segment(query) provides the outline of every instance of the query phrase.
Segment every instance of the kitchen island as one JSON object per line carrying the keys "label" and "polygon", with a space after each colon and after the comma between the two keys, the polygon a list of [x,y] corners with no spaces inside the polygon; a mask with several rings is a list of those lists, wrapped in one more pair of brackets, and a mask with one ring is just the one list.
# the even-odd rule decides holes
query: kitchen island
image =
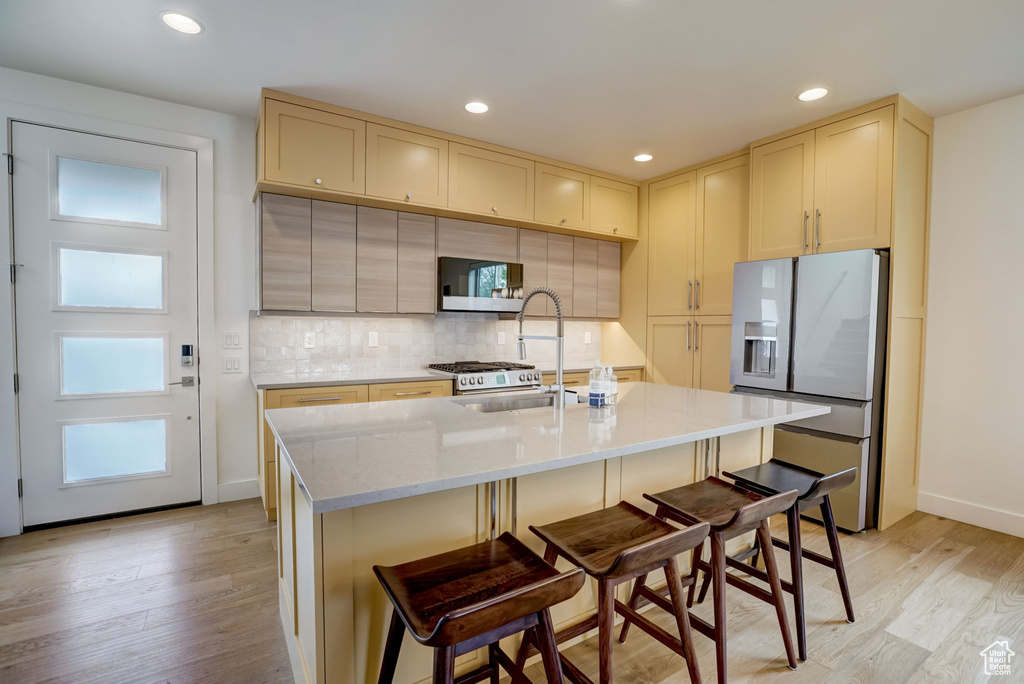
{"label": "kitchen island", "polygon": [[[771,426],[828,413],[827,407],[645,383],[622,384],[617,405],[604,410],[573,404],[560,411],[546,407],[489,412],[498,395],[435,398],[412,402],[387,402],[269,410],[266,415],[276,442],[278,473],[278,527],[281,612],[297,682],[331,683],[376,682],[391,609],[370,568],[376,564],[391,565],[475,543],[495,533],[511,530],[538,552],[542,546],[527,530],[529,524],[541,524],[610,506],[623,499],[648,507],[640,495],[692,482],[716,470],[746,467],[771,457]],[[432,653],[407,637],[395,680],[404,684],[429,680]],[[595,590],[589,582],[576,597],[552,610],[556,629],[593,610]],[[461,657],[459,670],[480,664],[478,652]]]}

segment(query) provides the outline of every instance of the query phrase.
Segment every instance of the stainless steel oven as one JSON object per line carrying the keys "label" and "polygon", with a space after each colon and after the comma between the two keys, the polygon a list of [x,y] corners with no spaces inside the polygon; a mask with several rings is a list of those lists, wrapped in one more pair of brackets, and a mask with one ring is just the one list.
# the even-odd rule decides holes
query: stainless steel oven
{"label": "stainless steel oven", "polygon": [[522,310],[523,296],[523,265],[517,263],[447,257],[439,257],[438,262],[438,311],[498,312],[518,312]]}
{"label": "stainless steel oven", "polygon": [[478,394],[524,390],[530,390],[542,383],[542,373],[533,366],[510,362],[485,362],[470,361],[445,364],[431,364],[427,368],[453,374],[453,393],[457,395]]}

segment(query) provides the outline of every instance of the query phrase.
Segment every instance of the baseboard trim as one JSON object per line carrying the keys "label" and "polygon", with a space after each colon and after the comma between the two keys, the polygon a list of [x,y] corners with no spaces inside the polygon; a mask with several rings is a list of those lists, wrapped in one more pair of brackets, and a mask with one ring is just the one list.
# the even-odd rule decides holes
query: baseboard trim
{"label": "baseboard trim", "polygon": [[1007,534],[1024,538],[1024,515],[943,496],[924,492],[918,492],[918,509],[924,512]]}
{"label": "baseboard trim", "polygon": [[218,495],[218,501],[222,503],[239,500],[260,497],[258,483],[256,479],[252,479],[219,484],[217,489]]}

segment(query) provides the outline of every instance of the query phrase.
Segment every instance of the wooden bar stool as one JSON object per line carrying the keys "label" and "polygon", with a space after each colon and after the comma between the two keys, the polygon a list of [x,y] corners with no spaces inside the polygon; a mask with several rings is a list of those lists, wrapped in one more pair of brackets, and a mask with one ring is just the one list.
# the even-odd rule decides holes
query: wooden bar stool
{"label": "wooden bar stool", "polygon": [[[731,473],[724,473],[742,486],[769,496],[794,489],[799,493],[796,502],[786,511],[789,543],[772,536],[771,541],[773,545],[790,552],[791,582],[782,581],[782,588],[794,595],[799,657],[802,661],[807,659],[805,605],[803,586],[802,557],[835,570],[849,623],[854,622],[854,613],[829,495],[853,483],[856,479],[857,467],[826,475],[775,459],[766,463]],[[800,528],[800,513],[819,505],[831,555],[830,559],[802,547]],[[762,545],[758,542],[754,546],[751,567],[744,568],[748,573],[765,581],[766,575],[756,567],[758,552],[764,553]],[[711,576],[705,575],[698,602],[702,601]]]}
{"label": "wooden bar stool", "polygon": [[[547,543],[545,560],[553,564],[559,555],[598,581],[598,609],[595,615],[557,633],[555,639],[558,644],[598,628],[600,684],[609,684],[613,681],[612,666],[612,646],[614,623],[616,613],[686,659],[691,682],[697,684],[701,681],[676,556],[692,549],[703,541],[709,530],[709,524],[699,523],[682,530],[624,501],[606,509],[530,529]],[[615,587],[635,577],[660,569],[664,569],[678,632],[678,638],[614,598]],[[578,684],[592,683],[567,657],[560,655],[567,678]],[[524,640],[516,662],[522,665],[533,652],[532,644]]]}
{"label": "wooden bar stool", "polygon": [[393,680],[405,629],[420,643],[435,648],[433,684],[454,684],[454,658],[487,645],[489,649],[489,663],[460,677],[459,684],[489,680],[495,684],[500,676],[499,665],[512,675],[513,683],[529,682],[511,659],[498,646],[498,640],[519,632],[533,633],[541,651],[549,684],[563,684],[549,611],[551,606],[571,598],[583,586],[584,574],[579,569],[561,574],[511,535],[506,532],[497,539],[392,567],[373,566],[374,571],[393,604],[394,608],[378,682],[390,684]]}
{"label": "wooden bar stool", "polygon": [[[698,570],[710,571],[714,587],[714,626],[695,616],[690,616],[694,629],[715,641],[718,683],[727,683],[727,664],[725,588],[727,583],[775,606],[790,669],[796,669],[797,662],[786,618],[782,590],[774,557],[765,556],[770,592],[741,578],[727,573],[726,567],[729,563],[746,571],[749,567],[726,557],[725,542],[754,529],[764,544],[770,545],[769,518],[790,508],[796,499],[798,491],[794,490],[767,497],[713,477],[705,480],[644,497],[658,505],[658,517],[689,525],[705,522],[710,525],[711,564],[701,560],[702,543],[695,548],[691,572],[688,579],[690,583],[688,605],[692,603]],[[659,603],[655,598],[656,594],[645,589],[646,578],[641,576],[635,585],[630,600],[630,608],[635,608],[643,598]],[[626,631],[625,626],[619,641],[625,641]]]}

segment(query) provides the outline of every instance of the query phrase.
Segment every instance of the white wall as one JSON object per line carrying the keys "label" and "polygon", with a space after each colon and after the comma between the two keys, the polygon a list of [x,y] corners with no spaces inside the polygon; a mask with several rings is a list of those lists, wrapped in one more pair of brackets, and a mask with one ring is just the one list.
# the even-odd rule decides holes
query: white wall
{"label": "white wall", "polygon": [[1024,94],[935,120],[927,345],[919,501],[921,510],[1024,537],[1024,439],[1019,432],[1024,419]]}
{"label": "white wall", "polygon": [[[239,332],[244,342],[248,325],[248,311],[254,307],[255,257],[254,206],[251,201],[255,178],[254,163],[255,112],[258,93],[253,94],[254,117],[250,119],[170,103],[8,69],[0,68],[0,116],[7,117],[19,104],[212,139],[214,143],[214,304],[217,339],[203,340],[200,351],[202,362],[219,369],[222,332]],[[216,382],[218,483],[221,500],[259,495],[255,483],[255,399],[246,374],[234,375],[209,374]],[[0,382],[0,495],[0,536],[11,533],[11,476],[17,463],[13,450],[13,398],[6,381]],[[0,377],[10,368],[12,333],[7,316],[10,310],[9,293],[5,287],[0,302]],[[249,367],[246,349],[230,352],[241,357],[243,369]],[[3,239],[0,257],[7,261],[9,244]],[[6,128],[1,146],[6,151]],[[8,193],[6,182],[0,192]]]}

